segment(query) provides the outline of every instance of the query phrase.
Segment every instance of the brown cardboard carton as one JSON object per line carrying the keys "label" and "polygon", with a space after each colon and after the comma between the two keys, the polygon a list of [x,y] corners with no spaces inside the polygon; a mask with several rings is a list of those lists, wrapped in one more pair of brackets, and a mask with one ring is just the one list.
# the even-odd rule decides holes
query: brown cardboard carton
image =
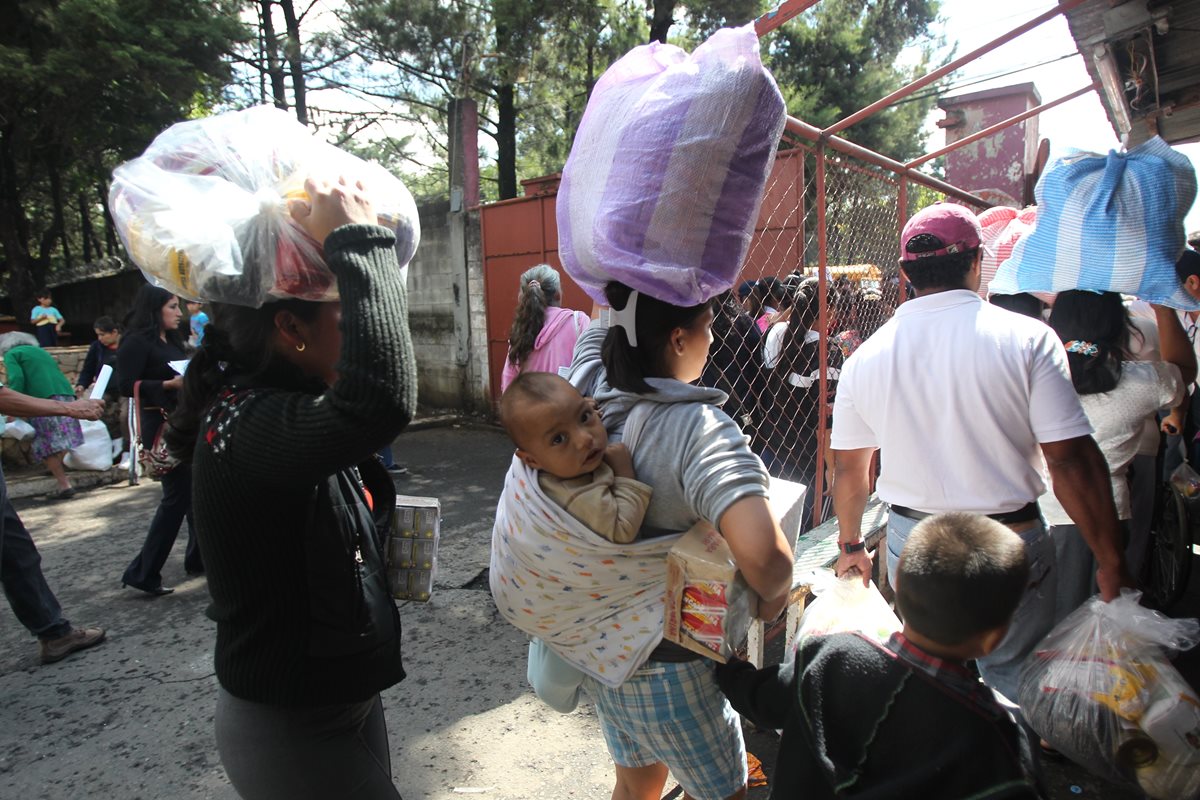
{"label": "brown cardboard carton", "polygon": [[664,638],[722,663],[726,661],[742,643],[757,611],[757,596],[738,571],[727,543],[710,523],[702,521],[694,525],[672,548],[667,558],[668,580],[664,625]]}
{"label": "brown cardboard carton", "polygon": [[397,495],[396,510],[386,546],[387,570],[393,596],[397,599],[426,601],[430,598],[436,574],[441,515],[440,502],[437,498]]}

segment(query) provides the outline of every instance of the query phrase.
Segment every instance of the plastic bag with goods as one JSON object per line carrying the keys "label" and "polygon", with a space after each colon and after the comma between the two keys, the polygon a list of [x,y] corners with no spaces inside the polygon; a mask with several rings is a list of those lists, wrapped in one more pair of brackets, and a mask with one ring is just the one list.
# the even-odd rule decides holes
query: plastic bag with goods
{"label": "plastic bag with goods", "polygon": [[69,469],[98,471],[110,469],[113,463],[113,455],[112,440],[104,423],[100,421],[83,420],[80,424],[84,437],[83,444],[67,453],[64,459],[65,464]]}
{"label": "plastic bag with goods", "polygon": [[150,281],[186,298],[257,307],[271,299],[289,297],[320,301],[337,299],[336,279],[325,263],[320,244],[309,238],[289,214],[287,201],[306,197],[303,184],[310,175],[330,180],[362,181],[381,223],[395,231],[397,257],[403,271],[420,243],[419,220],[414,200],[402,182],[384,169],[319,140],[284,110],[263,106],[176,124],[159,135],[141,156],[115,169],[108,205],[128,254]]}
{"label": "plastic bag with goods", "polygon": [[1176,620],[1138,605],[1140,593],[1123,589],[1121,596],[1106,604],[1096,595],[1056,626],[1029,657],[1020,677],[1019,702],[1025,718],[1038,734],[1077,763],[1110,780],[1134,785],[1156,800],[1186,800],[1200,791],[1200,698],[1167,659],[1168,651],[1188,649],[1200,641],[1200,624],[1195,619]]}
{"label": "plastic bag with goods", "polygon": [[1183,461],[1173,472],[1170,479],[1171,484],[1185,498],[1189,500],[1200,499],[1200,474],[1188,462]]}
{"label": "plastic bag with goods", "polygon": [[[1001,264],[1010,258],[1017,242],[1033,230],[1037,219],[1037,206],[1030,206],[1020,209],[1004,206],[995,206],[981,212],[978,216],[982,231],[981,290],[986,300],[990,291],[989,286]],[[1039,292],[1035,295],[1044,302],[1053,304],[1054,293]]]}
{"label": "plastic bag with goods", "polygon": [[1184,219],[1197,194],[1197,179],[1189,160],[1157,136],[1125,152],[1110,151],[1107,156],[1079,151],[1057,159],[1048,166],[1035,187],[1037,218],[1033,231],[1017,240],[1010,258],[1002,263],[989,285],[990,293],[1055,292],[1077,289],[1120,292],[1179,309],[1200,310],[1200,304],[1184,291],[1173,268],[1185,245]]}
{"label": "plastic bag with goods", "polygon": [[633,49],[610,67],[595,85],[563,170],[556,203],[561,261],[568,274],[597,302],[607,304],[603,289],[608,280],[617,280],[662,301],[682,306],[695,305],[733,286],[746,256],[785,120],[784,101],[770,73],[761,65],[758,37],[752,26],[718,31],[692,53],[656,42]]}
{"label": "plastic bag with goods", "polygon": [[837,579],[830,570],[821,570],[814,573],[812,584],[813,599],[807,605],[799,621],[795,641],[804,637],[844,632],[858,632],[878,642],[886,642],[892,634],[901,630],[900,622],[873,582],[864,587],[861,576],[854,572]]}

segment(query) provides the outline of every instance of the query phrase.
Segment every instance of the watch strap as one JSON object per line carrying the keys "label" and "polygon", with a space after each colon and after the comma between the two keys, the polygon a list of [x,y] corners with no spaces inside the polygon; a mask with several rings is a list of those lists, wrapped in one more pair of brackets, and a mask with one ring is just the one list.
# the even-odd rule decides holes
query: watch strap
{"label": "watch strap", "polygon": [[866,548],[866,542],[861,540],[854,543],[840,543],[840,547],[843,553],[848,555],[865,550]]}

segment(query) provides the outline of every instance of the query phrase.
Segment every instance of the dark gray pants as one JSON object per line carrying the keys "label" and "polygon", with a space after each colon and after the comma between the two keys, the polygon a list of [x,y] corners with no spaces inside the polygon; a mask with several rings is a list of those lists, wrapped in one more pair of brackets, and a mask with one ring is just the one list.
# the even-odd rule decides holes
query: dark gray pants
{"label": "dark gray pants", "polygon": [[382,704],[378,695],[362,703],[306,708],[287,708],[241,700],[220,687],[215,718],[216,739],[221,762],[235,790],[245,800],[319,800],[342,798],[349,800],[402,800],[391,779],[390,754]]}
{"label": "dark gray pants", "polygon": [[144,590],[151,590],[164,584],[161,572],[170,554],[183,522],[187,521],[189,537],[184,561],[187,572],[199,572],[204,569],[192,523],[191,498],[191,468],[189,464],[181,464],[161,479],[162,498],[153,518],[142,549],[126,569],[122,577],[122,582]]}
{"label": "dark gray pants", "polygon": [[32,539],[8,498],[4,476],[0,471],[0,583],[17,619],[33,634],[41,639],[50,640],[71,632],[71,625],[64,616],[58,601],[46,581],[41,568],[41,557]]}

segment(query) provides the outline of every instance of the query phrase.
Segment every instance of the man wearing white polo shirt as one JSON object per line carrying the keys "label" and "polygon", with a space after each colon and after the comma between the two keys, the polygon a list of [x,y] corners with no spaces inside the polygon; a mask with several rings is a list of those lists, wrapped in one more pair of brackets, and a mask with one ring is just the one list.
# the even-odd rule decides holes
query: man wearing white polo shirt
{"label": "man wearing white polo shirt", "polygon": [[860,525],[869,490],[869,470],[874,450],[880,449],[881,469],[876,492],[889,504],[888,573],[893,580],[906,537],[918,520],[937,512],[962,511],[986,514],[1008,525],[1025,540],[1031,567],[1030,583],[1005,638],[991,654],[977,662],[986,683],[1015,701],[1020,662],[1054,624],[1055,554],[1036,502],[1044,490],[1040,463],[1044,454],[1056,494],[1097,557],[1099,590],[1107,601],[1131,583],[1123,560],[1120,532],[1106,463],[1072,385],[1064,349],[1049,327],[1040,322],[984,303],[979,296],[981,229],[974,215],[961,205],[937,204],[913,216],[902,231],[901,267],[917,293],[845,362],[836,396],[831,440],[835,455],[834,503],[839,523],[839,575],[854,567],[869,576],[871,560],[863,547]]}

